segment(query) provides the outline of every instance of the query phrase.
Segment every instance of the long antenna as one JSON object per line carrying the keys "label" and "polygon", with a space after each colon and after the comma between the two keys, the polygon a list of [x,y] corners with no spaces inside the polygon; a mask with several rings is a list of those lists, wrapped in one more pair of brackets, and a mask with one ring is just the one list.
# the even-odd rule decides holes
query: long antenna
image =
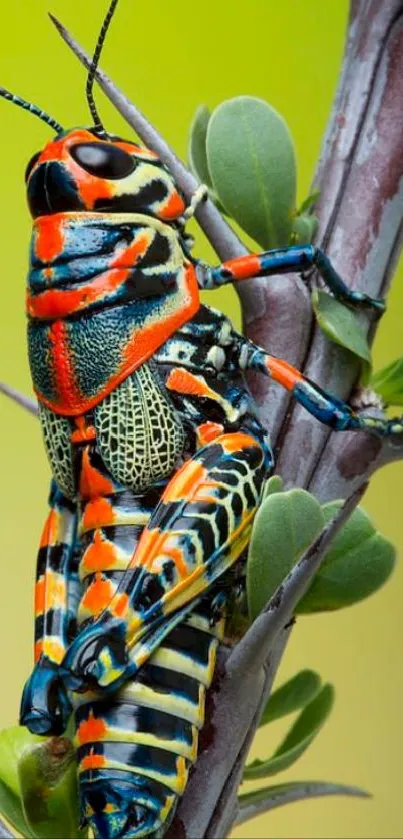
{"label": "long antenna", "polygon": [[96,72],[105,38],[117,4],[119,0],[111,0],[111,2],[102,25],[102,26],[94,52],[92,61],[87,78],[86,89],[86,95],[89,107],[94,123],[94,127],[97,132],[106,135],[106,133],[97,110],[93,94],[93,86]]}
{"label": "long antenna", "polygon": [[56,133],[61,133],[64,129],[59,123],[48,114],[36,105],[25,100],[2,87],[0,87],[0,96],[16,105],[21,107],[39,118],[56,131]]}

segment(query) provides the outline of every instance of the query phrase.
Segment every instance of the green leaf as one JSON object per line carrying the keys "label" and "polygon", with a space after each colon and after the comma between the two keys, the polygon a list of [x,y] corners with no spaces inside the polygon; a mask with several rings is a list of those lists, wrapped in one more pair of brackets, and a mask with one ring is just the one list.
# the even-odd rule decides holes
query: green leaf
{"label": "green leaf", "polygon": [[282,492],[283,490],[283,481],[280,475],[272,475],[266,482],[264,486],[262,498],[262,502],[267,497],[275,493]]}
{"label": "green leaf", "polygon": [[72,743],[65,737],[51,738],[27,751],[20,757],[18,768],[23,810],[28,825],[34,836],[40,839],[75,839],[86,834],[78,830],[79,815],[75,753]]}
{"label": "green leaf", "polygon": [[321,684],[320,676],[316,672],[307,669],[300,672],[272,693],[264,709],[259,725],[260,727],[304,707],[319,691]]}
{"label": "green leaf", "polygon": [[[392,572],[395,563],[396,553],[394,546],[377,531],[369,518],[362,508],[356,508],[334,541],[312,583],[297,607],[297,613],[311,613],[321,611],[330,611],[351,605],[367,597],[379,589],[386,581]],[[341,508],[343,501],[333,501],[322,507],[326,521],[330,521]]]}
{"label": "green leaf", "polygon": [[366,336],[355,313],[337,300],[321,290],[315,290],[312,294],[312,303],[318,323],[323,332],[334,342],[344,347],[370,366],[372,362],[371,353]]}
{"label": "green leaf", "polygon": [[282,117],[269,105],[261,99],[248,96],[241,96],[226,101],[215,109],[208,124],[206,141],[208,168],[217,197],[229,215],[239,223],[241,227],[265,249],[288,245],[295,208],[296,182],[296,164],[294,146],[288,127]]}
{"label": "green leaf", "polygon": [[202,105],[197,110],[193,121],[191,125],[188,150],[189,165],[191,170],[202,184],[204,183],[209,189],[209,196],[214,202],[219,210],[225,213],[225,210],[215,194],[210,174],[208,168],[206,149],[206,141],[207,129],[210,118],[210,112],[206,105]]}
{"label": "green leaf", "polygon": [[320,195],[320,189],[316,189],[311,193],[310,193],[297,209],[297,216],[301,216],[309,211],[311,212],[313,206],[317,201]]}
{"label": "green leaf", "polygon": [[366,798],[371,797],[368,793],[360,788],[325,782],[309,781],[297,781],[269,786],[238,796],[239,814],[235,824],[241,824],[258,815],[269,811],[277,807],[297,801],[305,800],[316,797],[335,795],[342,795]]}
{"label": "green leaf", "polygon": [[25,837],[35,836],[27,825],[23,811],[20,795],[20,786],[18,772],[18,763],[25,752],[44,740],[40,737],[32,734],[24,727],[20,726],[13,726],[0,732],[0,811],[16,830]]}
{"label": "green leaf", "polygon": [[334,688],[328,683],[305,707],[281,744],[272,757],[266,760],[255,760],[245,768],[244,780],[253,780],[263,777],[271,776],[288,768],[296,762],[316,737],[329,715],[334,701]]}
{"label": "green leaf", "polygon": [[211,177],[208,168],[206,149],[206,143],[207,129],[210,118],[210,112],[206,105],[201,105],[196,111],[190,130],[188,153],[189,164],[192,171],[199,180],[210,188],[212,187]]}
{"label": "green leaf", "polygon": [[318,501],[306,491],[299,489],[293,489],[286,492],[279,492],[266,496],[256,515],[251,537],[247,567],[247,594],[249,615],[253,619],[257,616],[303,552],[313,541],[324,525],[324,516]]}
{"label": "green leaf", "polygon": [[372,375],[369,384],[382,398],[387,404],[396,405],[403,405],[403,356],[402,356]]}

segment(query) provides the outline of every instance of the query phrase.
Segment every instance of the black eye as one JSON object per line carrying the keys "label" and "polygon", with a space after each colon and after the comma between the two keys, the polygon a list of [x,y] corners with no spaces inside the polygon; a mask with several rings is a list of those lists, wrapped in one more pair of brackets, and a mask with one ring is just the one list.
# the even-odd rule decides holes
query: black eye
{"label": "black eye", "polygon": [[28,180],[31,172],[35,164],[39,158],[41,153],[42,152],[36,152],[29,161],[26,168],[25,173],[25,182],[26,184]]}
{"label": "black eye", "polygon": [[136,166],[136,161],[132,156],[118,147],[110,143],[92,142],[74,145],[70,150],[71,155],[78,164],[89,173],[100,178],[113,179],[120,179],[125,177],[132,173]]}

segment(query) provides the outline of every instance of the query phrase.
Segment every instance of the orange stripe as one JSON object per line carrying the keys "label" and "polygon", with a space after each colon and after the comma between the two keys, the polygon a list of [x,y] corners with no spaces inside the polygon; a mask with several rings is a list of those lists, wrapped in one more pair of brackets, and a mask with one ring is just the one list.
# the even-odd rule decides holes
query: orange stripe
{"label": "orange stripe", "polygon": [[207,477],[207,470],[203,465],[194,460],[190,460],[183,465],[169,483],[166,488],[162,496],[161,500],[166,503],[173,501],[190,499],[191,495]]}
{"label": "orange stripe", "polygon": [[200,307],[200,296],[195,271],[193,265],[187,265],[185,271],[184,290],[186,295],[182,304],[176,311],[166,317],[162,316],[160,321],[136,330],[125,348],[121,364],[116,375],[111,376],[105,386],[92,398],[87,398],[71,389],[59,390],[61,397],[56,400],[46,399],[40,392],[36,391],[39,401],[62,416],[72,416],[86,412],[99,403],[129,375],[143,363],[175,332],[185,323],[190,320]]}
{"label": "orange stripe", "polygon": [[112,570],[116,564],[117,560],[117,548],[112,542],[102,537],[101,531],[97,529],[94,534],[94,539],[84,553],[81,563],[81,571],[91,573],[97,571]]}
{"label": "orange stripe", "polygon": [[43,576],[36,581],[35,587],[35,591],[34,604],[35,616],[37,617],[44,614],[45,606],[45,581]]}
{"label": "orange stripe", "polygon": [[223,449],[226,453],[234,453],[243,449],[252,447],[255,448],[260,448],[259,443],[254,438],[247,434],[242,432],[234,432],[236,433],[226,434],[217,440],[221,445]]}
{"label": "orange stripe", "polygon": [[46,520],[40,542],[40,548],[45,548],[53,545],[57,543],[58,539],[60,523],[60,515],[56,509],[52,509],[49,514]]}
{"label": "orange stripe", "polygon": [[79,397],[74,370],[70,354],[67,327],[63,321],[57,320],[50,326],[49,333],[49,338],[51,345],[51,350],[53,358],[51,364],[55,377],[55,388],[58,395],[58,399],[63,404],[68,404],[75,403]]}
{"label": "orange stripe", "polygon": [[86,756],[81,762],[79,766],[79,770],[82,771],[93,769],[98,769],[102,768],[107,765],[107,759],[102,755],[98,755],[93,753]]}
{"label": "orange stripe", "polygon": [[222,264],[222,268],[231,271],[234,279],[237,280],[247,279],[252,277],[259,273],[260,269],[260,258],[253,254],[243,256],[227,261]]}
{"label": "orange stripe", "polygon": [[91,708],[88,719],[81,722],[76,733],[76,738],[79,745],[102,740],[107,731],[107,727],[103,720],[95,717]]}
{"label": "orange stripe", "polygon": [[185,209],[185,205],[183,200],[179,194],[175,191],[169,197],[166,203],[160,208],[156,210],[156,214],[160,219],[169,221],[176,218],[182,214]]}
{"label": "orange stripe", "polygon": [[146,565],[149,561],[150,557],[154,556],[157,548],[161,541],[161,531],[158,529],[149,530],[145,529],[142,534],[129,566],[131,568]]}
{"label": "orange stripe", "polygon": [[96,439],[96,431],[94,425],[86,425],[85,417],[79,417],[75,418],[76,429],[71,435],[70,439],[72,443],[90,442]]}
{"label": "orange stripe", "polygon": [[[204,380],[182,368],[178,369],[178,368],[171,371],[166,381],[166,387],[169,389],[182,394],[209,397],[212,392]],[[214,394],[214,398],[216,398],[216,394]]]}
{"label": "orange stripe", "polygon": [[43,640],[41,639],[35,643],[34,648],[34,662],[37,663],[43,653]]}
{"label": "orange stripe", "polygon": [[203,446],[213,441],[224,432],[224,428],[222,424],[210,421],[208,421],[198,426],[196,432],[199,445]]}
{"label": "orange stripe", "polygon": [[278,359],[272,356],[268,356],[265,363],[270,376],[282,385],[288,390],[292,390],[297,383],[304,380],[304,376],[295,368],[282,359]]}
{"label": "orange stripe", "polygon": [[189,568],[184,558],[183,552],[180,548],[176,548],[172,547],[164,551],[164,556],[166,556],[173,561],[178,572],[181,577],[185,578],[189,576]]}
{"label": "orange stripe", "polygon": [[82,464],[79,487],[80,493],[83,499],[92,499],[113,493],[114,489],[113,483],[108,479],[97,469],[92,466],[90,462],[88,447],[85,447],[82,457]]}
{"label": "orange stripe", "polygon": [[90,530],[114,524],[114,514],[112,504],[105,498],[101,497],[91,501],[86,504],[82,520],[82,527],[86,530]]}
{"label": "orange stripe", "polygon": [[112,598],[115,591],[113,584],[110,580],[103,578],[101,574],[97,572],[94,581],[90,584],[81,601],[79,609],[80,613],[84,609],[93,615],[97,615],[102,611],[107,608]]}
{"label": "orange stripe", "polygon": [[41,262],[50,263],[63,252],[64,239],[63,222],[62,216],[57,217],[50,215],[48,216],[42,216],[36,223],[34,228],[35,232],[35,254]]}

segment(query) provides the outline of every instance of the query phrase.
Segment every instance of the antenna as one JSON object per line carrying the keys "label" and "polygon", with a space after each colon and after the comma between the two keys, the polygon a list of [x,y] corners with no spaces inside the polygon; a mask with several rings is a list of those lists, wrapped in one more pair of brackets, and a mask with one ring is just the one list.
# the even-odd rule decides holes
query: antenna
{"label": "antenna", "polygon": [[52,128],[59,134],[64,130],[60,124],[48,114],[36,105],[25,100],[14,94],[2,87],[0,87],[0,96],[20,107],[28,111],[39,118]]}
{"label": "antenna", "polygon": [[93,94],[93,85],[102,49],[108,29],[117,5],[118,0],[111,0],[111,2],[102,25],[87,78],[86,89],[86,95],[89,107],[94,123],[94,127],[97,132],[106,135],[106,133],[97,110]]}

